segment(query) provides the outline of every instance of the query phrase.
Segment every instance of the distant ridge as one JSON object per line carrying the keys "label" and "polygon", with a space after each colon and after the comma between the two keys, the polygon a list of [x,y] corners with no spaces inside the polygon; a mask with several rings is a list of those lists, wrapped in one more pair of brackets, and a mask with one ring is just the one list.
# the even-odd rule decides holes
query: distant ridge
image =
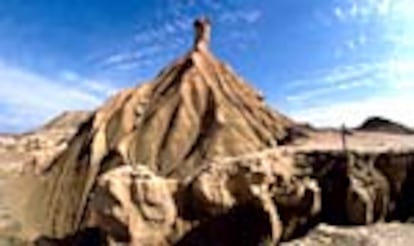
{"label": "distant ridge", "polygon": [[75,127],[79,125],[83,122],[87,120],[87,119],[91,114],[91,112],[87,111],[82,111],[78,110],[80,111],[66,111],[57,116],[50,120],[44,125],[40,128],[44,130],[53,129],[58,129]]}
{"label": "distant ridge", "polygon": [[414,129],[412,129],[399,123],[392,121],[388,119],[376,116],[374,117],[370,117],[357,128],[358,130],[371,131],[380,132],[384,132],[398,134],[414,134]]}

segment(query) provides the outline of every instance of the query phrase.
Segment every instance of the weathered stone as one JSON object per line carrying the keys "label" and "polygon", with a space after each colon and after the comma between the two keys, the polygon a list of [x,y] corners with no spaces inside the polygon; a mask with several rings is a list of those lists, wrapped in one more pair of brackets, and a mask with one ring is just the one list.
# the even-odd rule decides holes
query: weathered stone
{"label": "weathered stone", "polygon": [[[282,114],[267,107],[258,93],[240,78],[227,66],[218,60],[208,49],[208,28],[204,19],[196,25],[200,39],[196,43],[194,48],[161,71],[152,82],[140,85],[135,88],[126,89],[115,95],[93,113],[87,122],[83,123],[66,148],[54,158],[50,166],[43,171],[41,180],[43,187],[33,196],[46,198],[39,201],[34,197],[34,203],[40,203],[39,207],[48,207],[48,211],[43,211],[45,219],[39,223],[44,224],[43,234],[54,237],[62,237],[82,228],[89,196],[99,175],[106,171],[105,160],[116,151],[124,163],[144,163],[157,175],[182,179],[190,175],[207,161],[216,158],[241,155],[277,146],[278,141],[286,137],[287,130],[294,122]],[[204,48],[198,49],[201,43]]]}
{"label": "weathered stone", "polygon": [[[381,134],[376,123],[372,132],[353,130],[341,135],[335,130],[318,130],[305,126],[298,126],[290,119],[266,106],[261,95],[250,87],[227,66],[216,59],[209,49],[210,22],[204,18],[195,22],[196,36],[194,46],[187,54],[164,69],[152,82],[121,91],[76,127],[72,127],[73,116],[65,115],[36,132],[15,136],[0,136],[0,162],[9,164],[0,166],[0,175],[36,173],[20,182],[6,182],[2,191],[9,191],[1,197],[12,197],[12,193],[21,194],[0,205],[7,212],[0,229],[13,239],[16,231],[42,245],[75,245],[85,239],[101,242],[102,237],[111,244],[127,243],[134,245],[196,245],[200,242],[210,245],[257,245],[265,242],[271,244],[301,236],[319,221],[343,225],[363,225],[385,220],[409,220],[414,213],[414,169],[413,138],[405,137],[399,125],[399,134]],[[291,156],[306,150],[302,163]],[[9,226],[16,218],[20,223],[18,227]],[[71,134],[67,134],[67,127],[71,128]],[[361,241],[345,241],[357,244]],[[141,162],[146,166],[135,166]]]}
{"label": "weathered stone", "polygon": [[383,220],[406,220],[414,214],[412,207],[414,202],[412,189],[408,188],[414,184],[412,177],[413,170],[414,156],[411,152],[407,151],[395,152],[385,152],[367,151],[363,152],[351,151],[347,153],[340,151],[328,151],[315,151],[307,152],[305,157],[307,164],[313,168],[312,175],[318,182],[322,191],[322,208],[323,220],[335,224],[354,224],[361,225]]}
{"label": "weathered stone", "polygon": [[390,189],[390,198],[389,207],[387,213],[387,220],[393,220],[395,219],[403,221],[407,221],[414,216],[414,191],[412,188],[414,185],[414,152],[405,151],[403,152],[387,152],[379,154],[376,156],[374,164],[375,168],[381,172],[385,177]]}
{"label": "weathered stone", "polygon": [[[320,213],[320,194],[319,189],[315,182],[307,179],[299,178],[299,173],[291,156],[280,151],[272,150],[224,160],[212,163],[203,169],[193,180],[190,185],[193,193],[192,201],[196,210],[212,215],[222,214],[240,204],[252,203],[259,207],[268,214],[269,222],[262,222],[270,225],[271,231],[270,235],[265,236],[274,243],[283,238],[289,238],[302,227],[308,227],[311,219]],[[280,215],[280,208],[284,212]]]}
{"label": "weathered stone", "polygon": [[351,224],[361,225],[370,224],[386,218],[388,211],[390,199],[390,192],[389,185],[385,177],[373,165],[374,158],[368,155],[360,157],[350,156],[351,159],[349,165],[351,165],[349,169],[349,186],[346,195],[346,210],[348,221]]}
{"label": "weathered stone", "polygon": [[[315,182],[305,178],[301,178],[293,160],[292,155],[275,150],[271,150],[238,157],[226,158],[207,163],[189,178],[182,180],[163,178],[156,175],[145,166],[135,166],[127,165],[114,168],[101,176],[91,201],[91,206],[93,222],[105,231],[113,242],[139,242],[143,245],[169,245],[175,243],[182,245],[188,245],[197,240],[206,241],[216,244],[238,243],[237,234],[230,233],[217,238],[212,236],[232,225],[232,231],[240,231],[253,246],[265,239],[274,243],[292,237],[298,230],[309,227],[311,219],[320,213],[320,194]],[[239,216],[248,218],[256,214],[247,225]],[[284,216],[280,218],[279,207],[284,208]]]}
{"label": "weathered stone", "polygon": [[109,237],[109,241],[116,245],[118,243],[127,242],[131,245],[140,245],[144,246],[157,245],[169,245],[168,240],[169,234],[172,233],[174,224],[177,219],[177,210],[174,198],[175,187],[177,186],[177,181],[169,180],[157,176],[150,171],[144,166],[134,166],[126,165],[106,172],[99,180],[90,203],[92,214],[93,222],[105,231]]}

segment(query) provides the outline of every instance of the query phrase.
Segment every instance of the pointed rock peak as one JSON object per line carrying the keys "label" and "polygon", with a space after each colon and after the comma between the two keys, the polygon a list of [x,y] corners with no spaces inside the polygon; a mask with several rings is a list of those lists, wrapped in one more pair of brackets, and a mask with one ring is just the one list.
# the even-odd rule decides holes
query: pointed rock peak
{"label": "pointed rock peak", "polygon": [[145,164],[158,175],[169,177],[185,178],[197,171],[208,161],[224,157],[233,157],[275,147],[289,136],[289,129],[295,124],[292,120],[266,106],[256,91],[251,87],[227,65],[212,55],[209,50],[210,32],[210,21],[206,18],[200,18],[194,22],[195,32],[194,47],[185,55],[163,69],[153,81],[135,88],[125,90],[114,96],[106,103],[81,127],[68,146],[53,162],[48,170],[47,187],[39,197],[51,197],[45,201],[46,214],[45,227],[53,229],[53,234],[58,237],[71,232],[80,225],[87,204],[89,192],[94,186],[96,176],[114,167],[125,164]]}
{"label": "pointed rock peak", "polygon": [[196,51],[206,51],[209,49],[210,37],[211,29],[210,20],[206,17],[199,17],[194,23],[195,32],[194,49]]}

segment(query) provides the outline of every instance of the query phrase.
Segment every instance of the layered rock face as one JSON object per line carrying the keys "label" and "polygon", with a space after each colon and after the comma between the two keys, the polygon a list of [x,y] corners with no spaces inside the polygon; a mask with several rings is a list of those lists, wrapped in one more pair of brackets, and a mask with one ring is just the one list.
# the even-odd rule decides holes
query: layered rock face
{"label": "layered rock face", "polygon": [[312,178],[317,180],[322,192],[322,209],[321,220],[332,224],[349,225],[361,225],[370,224],[379,221],[388,221],[393,220],[408,221],[414,214],[414,194],[411,188],[414,183],[414,151],[391,151],[387,152],[365,151],[351,151],[347,152],[341,151],[317,151],[297,152],[300,164],[312,168]]}
{"label": "layered rock face", "polygon": [[[22,192],[25,202],[11,204],[21,208],[23,216],[17,216],[23,228],[21,235],[40,245],[272,245],[302,236],[320,222],[338,225],[364,225],[387,220],[409,220],[414,213],[414,195],[411,188],[414,184],[414,151],[413,138],[392,134],[353,131],[348,134],[347,149],[341,148],[340,135],[334,131],[318,131],[309,127],[299,126],[283,115],[268,108],[259,94],[251,88],[226,65],[217,60],[209,50],[210,28],[209,21],[203,18],[195,22],[196,36],[194,46],[188,53],[165,68],[152,82],[122,91],[80,122],[75,132],[50,146],[63,146],[46,161],[41,160],[33,164],[29,176],[19,177],[9,194]],[[67,128],[76,117],[66,115],[44,126],[40,132]],[[322,224],[310,236],[327,231],[337,233]],[[294,241],[292,245],[314,245],[312,239]],[[0,144],[7,143],[8,139],[4,138]]]}
{"label": "layered rock face", "polygon": [[287,128],[292,125],[291,121],[282,115],[268,109],[257,92],[251,88],[226,65],[218,61],[209,50],[208,46],[210,26],[206,20],[200,20],[195,24],[197,32],[196,41],[192,50],[187,54],[163,70],[152,83],[143,86],[142,90],[134,90],[115,99],[117,105],[111,105],[109,110],[101,110],[97,112],[96,122],[101,121],[99,129],[106,138],[106,145],[108,149],[116,149],[129,163],[144,163],[157,173],[163,176],[184,177],[198,166],[205,160],[220,156],[233,156],[259,150],[277,145],[277,141],[285,137]]}
{"label": "layered rock face", "polygon": [[[183,180],[161,178],[155,175],[144,166],[133,167],[128,165],[116,168],[107,173],[124,172],[124,178],[113,176],[109,180],[106,175],[100,177],[107,182],[131,182],[125,180],[137,179],[133,184],[146,184],[147,188],[123,188],[126,196],[138,195],[146,198],[127,202],[135,206],[124,205],[122,196],[103,187],[111,187],[116,190],[117,185],[99,182],[98,191],[104,191],[99,199],[94,197],[91,210],[110,220],[122,221],[125,238],[138,238],[136,245],[152,245],[151,242],[159,242],[159,245],[197,245],[200,241],[210,245],[258,245],[265,243],[272,245],[281,241],[291,240],[305,233],[318,223],[323,222],[338,226],[347,225],[361,226],[381,222],[398,220],[405,221],[414,215],[412,193],[414,156],[412,152],[390,153],[364,152],[321,151],[307,152],[291,152],[278,149],[273,149],[242,156],[221,159],[206,164],[191,176]],[[323,233],[327,245],[334,242],[341,243],[353,242],[362,244],[380,239],[365,237],[359,231],[372,231],[375,227],[344,229],[320,225],[306,239],[293,241],[290,245],[319,245],[319,239]],[[137,220],[111,212],[103,215],[101,204],[117,204],[118,209],[109,209],[105,211],[124,211],[120,214],[139,211]],[[96,224],[107,230],[109,241],[113,242],[119,229],[115,226],[111,227],[109,221],[96,219]],[[141,206],[147,206],[163,218],[156,222],[147,215]],[[405,243],[410,237],[405,227],[401,224],[402,239]],[[394,230],[392,225],[377,226],[383,230],[389,227]],[[111,197],[119,202],[112,202]],[[153,230],[146,235],[148,230]]]}
{"label": "layered rock face", "polygon": [[175,233],[174,228],[178,222],[178,210],[174,198],[177,191],[178,182],[174,180],[167,180],[156,175],[145,166],[137,166],[126,165],[110,171],[106,173],[99,179],[97,187],[91,202],[92,212],[92,223],[100,226],[109,235],[108,242],[111,244],[116,245],[120,243],[129,243],[133,245],[168,245],[169,238]]}
{"label": "layered rock face", "polygon": [[109,167],[118,165],[119,159],[124,163],[144,163],[155,173],[162,176],[182,178],[190,174],[206,161],[216,157],[235,156],[276,146],[279,140],[286,137],[288,128],[293,124],[290,119],[266,107],[260,95],[240,78],[227,66],[217,60],[208,48],[210,26],[206,19],[200,19],[195,23],[196,31],[196,40],[193,48],[190,52],[167,67],[150,83],[141,85],[121,92],[96,111],[92,118],[82,125],[65,152],[59,155],[44,174],[44,186],[41,197],[47,197],[38,202],[45,202],[48,207],[46,214],[46,227],[52,234],[62,236],[78,227],[81,223],[87,202],[87,196],[91,191],[97,176]]}
{"label": "layered rock face", "polygon": [[[311,219],[320,213],[320,192],[315,182],[305,178],[300,178],[291,156],[274,150],[237,157],[229,158],[209,163],[202,167],[193,175],[184,180],[168,179],[157,176],[145,166],[139,165],[134,166],[126,165],[114,169],[101,176],[91,203],[91,225],[96,224],[108,234],[108,241],[114,245],[125,242],[135,245],[200,245],[201,241],[205,245],[258,245],[266,240],[274,244],[283,238],[290,238],[298,229],[308,226]],[[282,219],[277,208],[286,208]]]}

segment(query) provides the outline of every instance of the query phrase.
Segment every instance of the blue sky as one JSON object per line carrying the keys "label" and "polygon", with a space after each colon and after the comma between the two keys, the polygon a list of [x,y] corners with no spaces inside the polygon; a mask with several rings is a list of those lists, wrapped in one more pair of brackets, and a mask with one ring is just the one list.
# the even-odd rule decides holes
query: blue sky
{"label": "blue sky", "polygon": [[29,130],[64,110],[83,109],[94,109],[118,90],[151,80],[161,69],[175,58],[183,54],[191,45],[193,37],[192,22],[196,16],[206,15],[211,18],[213,25],[212,48],[218,57],[228,63],[243,77],[264,93],[268,104],[301,121],[307,121],[319,126],[337,126],[344,122],[348,125],[357,125],[369,115],[382,115],[410,125],[414,125],[414,4],[414,0],[279,0],[269,1],[247,0],[129,0],[120,1],[106,0],[30,0],[1,0],[0,5],[0,132],[16,132]]}

